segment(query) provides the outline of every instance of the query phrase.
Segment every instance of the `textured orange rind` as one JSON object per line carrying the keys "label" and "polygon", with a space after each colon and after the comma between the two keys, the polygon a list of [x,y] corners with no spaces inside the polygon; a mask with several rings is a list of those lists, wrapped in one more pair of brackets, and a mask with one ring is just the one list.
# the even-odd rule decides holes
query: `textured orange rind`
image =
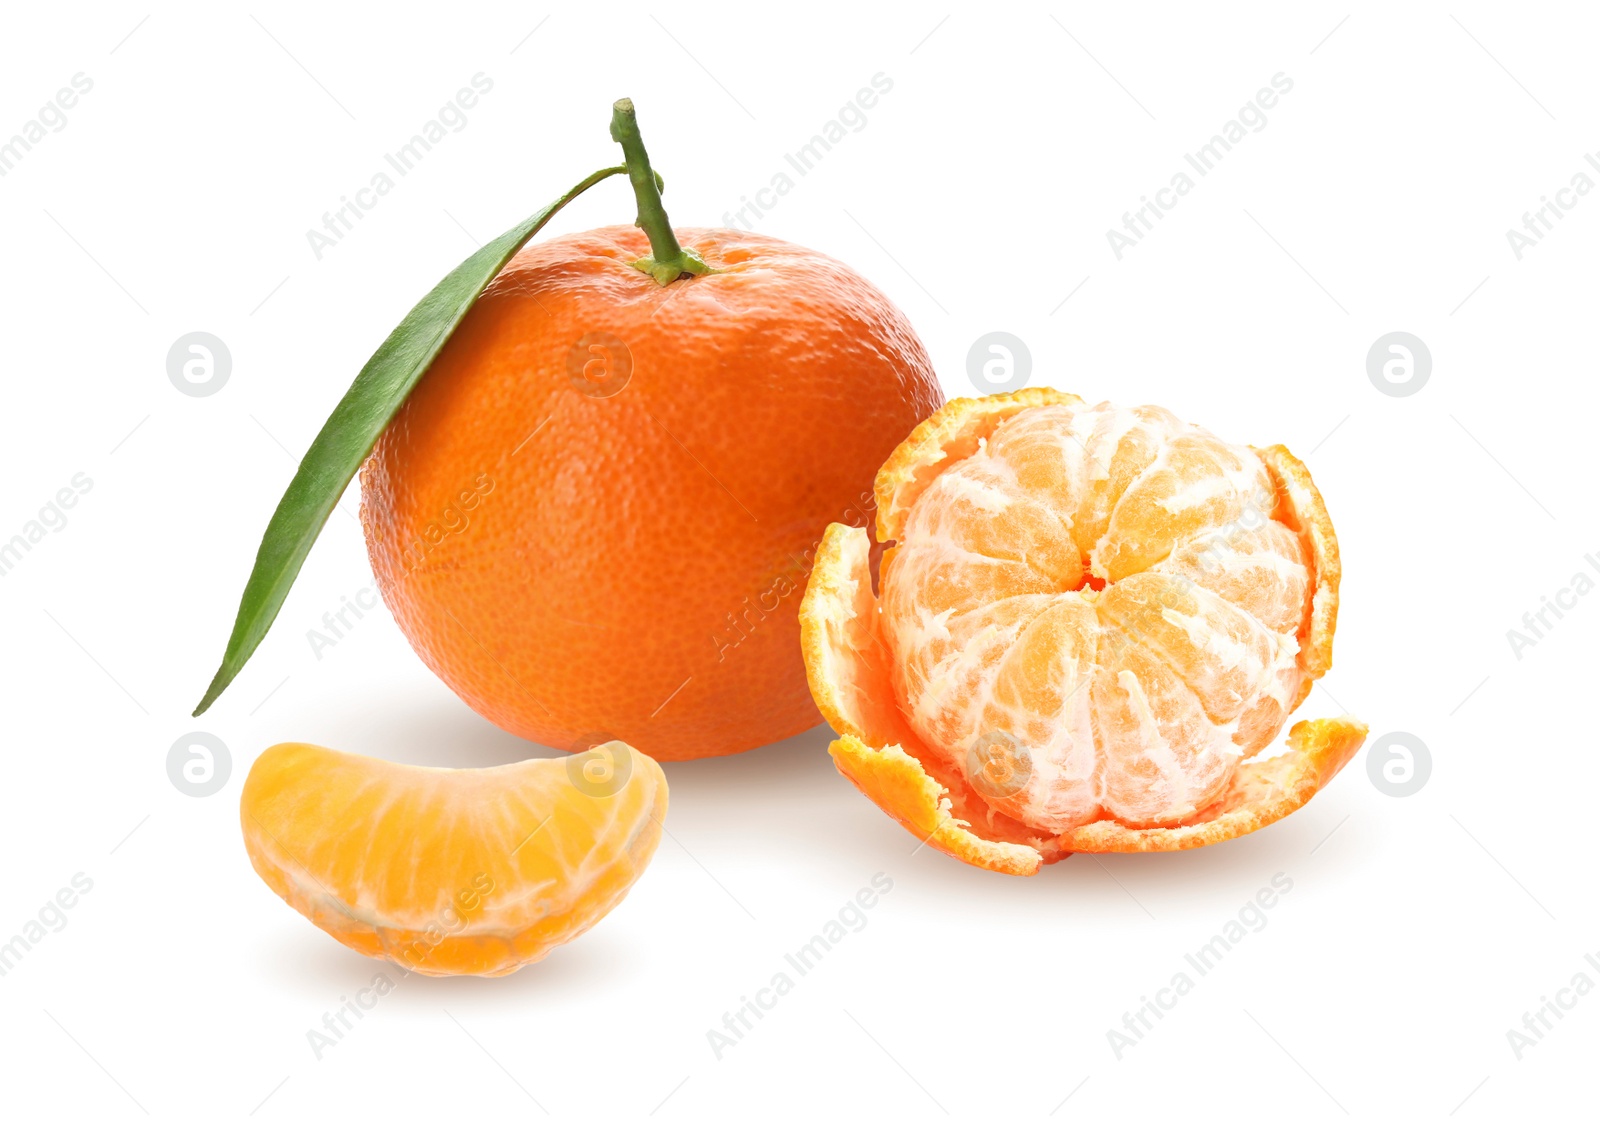
{"label": "textured orange rind", "polygon": [[1303,665],[1314,680],[1331,669],[1333,641],[1336,626],[1341,565],[1336,536],[1322,497],[1304,464],[1280,444],[1254,451],[1266,465],[1278,490],[1281,504],[1278,518],[1308,541],[1311,551],[1311,563],[1316,583],[1313,596],[1310,632],[1302,647]]}

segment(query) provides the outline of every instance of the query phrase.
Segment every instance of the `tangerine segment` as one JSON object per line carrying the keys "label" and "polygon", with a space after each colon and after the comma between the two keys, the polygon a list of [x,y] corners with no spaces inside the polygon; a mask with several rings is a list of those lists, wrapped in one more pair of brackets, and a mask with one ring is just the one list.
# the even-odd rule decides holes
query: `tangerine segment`
{"label": "tangerine segment", "polygon": [[[1046,396],[1019,407],[1013,396],[990,408],[954,404],[936,415],[890,459],[906,488],[882,505],[898,541],[881,574],[882,628],[898,707],[912,730],[945,763],[970,769],[976,750],[1005,746],[1020,769],[1008,789],[984,791],[994,807],[1032,828],[1059,834],[1109,815],[1132,828],[1186,823],[1222,797],[1240,760],[1259,751],[1277,733],[1307,681],[1326,670],[1321,653],[1302,661],[1303,642],[1329,647],[1337,580],[1321,568],[1337,556],[1332,528],[1301,464],[1279,448],[1264,458],[1151,406],[1126,409]],[[1317,592],[1327,615],[1317,620]]]}
{"label": "tangerine segment", "polygon": [[1303,806],[1350,760],[1362,745],[1369,728],[1353,718],[1302,720],[1289,729],[1289,754],[1240,766],[1224,798],[1188,824],[1179,827],[1131,829],[1114,821],[1099,821],[1064,833],[1060,838],[1061,848],[1086,852],[1131,852],[1184,850],[1232,839],[1271,824]]}
{"label": "tangerine segment", "polygon": [[1081,398],[1048,387],[1030,387],[1016,392],[979,398],[955,398],[917,425],[878,471],[874,486],[877,515],[877,540],[888,543],[900,537],[906,513],[931,480],[945,467],[976,452],[980,439],[993,431],[996,425],[1026,408],[1044,405],[1082,405]]}
{"label": "tangerine segment", "polygon": [[1027,828],[992,807],[955,766],[940,765],[896,710],[869,567],[870,541],[864,529],[831,523],[819,545],[800,615],[802,648],[811,689],[819,709],[842,738],[829,747],[837,768],[871,799],[916,836],[959,860],[995,870],[1027,875],[1064,855],[1047,834]]}
{"label": "tangerine segment", "polygon": [[537,759],[484,769],[446,769],[406,766],[302,743],[271,746],[253,764],[241,796],[241,824],[252,865],[269,887],[317,926],[353,949],[428,975],[505,975],[591,928],[620,901],[643,871],[659,843],[667,801],[667,782],[657,763],[618,741],[567,758]]}

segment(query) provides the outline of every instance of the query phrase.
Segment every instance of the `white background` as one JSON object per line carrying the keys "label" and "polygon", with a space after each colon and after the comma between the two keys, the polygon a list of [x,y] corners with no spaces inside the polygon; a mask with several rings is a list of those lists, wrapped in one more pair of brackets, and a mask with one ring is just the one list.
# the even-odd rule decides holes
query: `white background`
{"label": "white background", "polygon": [[[94,889],[0,981],[0,1104],[7,1124],[327,1126],[337,1121],[686,1126],[955,1120],[970,1126],[1438,1121],[1493,1126],[1589,1107],[1600,999],[1592,993],[1518,1060],[1506,1036],[1600,951],[1593,865],[1595,641],[1600,595],[1589,595],[1518,659],[1505,634],[1600,552],[1593,497],[1596,193],[1518,261],[1504,233],[1579,172],[1600,139],[1596,28],[1579,7],[1251,5],[1207,15],[1182,7],[926,7],[892,13],[815,3],[690,8],[387,6],[29,6],[6,15],[0,136],[10,136],[79,71],[94,88],[0,183],[5,406],[0,413],[0,542],[82,471],[94,487],[0,584],[6,773],[0,797],[0,937],[10,937],[80,871]],[[188,717],[220,654],[259,535],[300,454],[367,355],[411,304],[468,252],[618,155],[606,132],[612,99],[633,96],[676,223],[717,224],[881,71],[894,89],[758,226],[847,261],[892,295],[924,337],[949,395],[972,394],[965,355],[979,334],[1005,329],[1030,345],[1036,382],[1122,403],[1160,403],[1236,442],[1287,444],[1310,464],[1337,523],[1346,568],[1334,670],[1302,708],[1415,735],[1432,751],[1432,777],[1410,798],[1387,797],[1368,780],[1366,751],[1304,810],[1259,834],[1188,854],[1069,859],[1028,880],[989,874],[923,849],[832,770],[821,729],[768,750],[671,768],[670,838],[624,905],[578,942],[506,980],[406,980],[319,1062],[304,1035],[381,968],[315,931],[253,876],[238,835],[237,794],[251,759],[273,741],[304,740],[420,764],[487,765],[537,752],[478,719],[422,667],[381,608],[318,660],[305,633],[371,580],[357,523],[336,511],[264,647],[209,715]],[[319,262],[304,236],[478,71],[495,84],[468,119]],[[719,1061],[705,1035],[879,871],[895,885],[868,920]],[[1105,237],[1279,71],[1294,91],[1121,262]],[[1278,872],[1294,881],[1269,918],[1120,1060],[1106,1037]],[[226,341],[234,371],[216,396],[189,398],[167,381],[167,348],[193,329]],[[1386,396],[1367,379],[1367,348],[1394,329],[1427,341],[1433,376],[1416,396]],[[234,753],[227,787],[195,800],[168,783],[168,746],[200,727]],[[558,217],[549,234],[631,219],[626,186],[612,180]]]}

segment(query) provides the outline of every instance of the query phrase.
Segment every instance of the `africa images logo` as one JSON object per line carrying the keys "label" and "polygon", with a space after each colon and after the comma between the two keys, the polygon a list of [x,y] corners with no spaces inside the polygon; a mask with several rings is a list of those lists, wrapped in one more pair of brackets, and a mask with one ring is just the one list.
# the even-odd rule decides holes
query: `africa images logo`
{"label": "africa images logo", "polygon": [[1107,1028],[1106,1037],[1111,1051],[1119,1062],[1126,1053],[1154,1031],[1155,1025],[1198,985],[1197,980],[1210,974],[1225,957],[1251,934],[1259,933],[1270,924],[1269,911],[1294,888],[1294,880],[1283,871],[1271,876],[1270,886],[1264,886],[1214,935],[1194,951],[1183,956],[1187,969],[1180,968],[1171,975],[1167,985],[1160,986],[1152,995],[1142,995],[1140,1007],[1122,1014],[1123,1029]]}
{"label": "africa images logo", "polygon": [[787,968],[775,971],[765,983],[749,995],[741,995],[741,1006],[722,1014],[722,1029],[710,1028],[706,1033],[710,1050],[718,1062],[731,1049],[752,1033],[756,1023],[798,986],[797,979],[807,977],[827,955],[850,934],[859,933],[869,925],[868,913],[894,886],[894,880],[883,871],[871,876],[870,887],[863,887],[816,933],[793,952],[784,954],[783,960]]}
{"label": "africa images logo", "polygon": [[80,97],[90,92],[94,86],[93,80],[81,71],[72,76],[69,86],[61,87],[47,103],[8,140],[0,141],[0,177],[6,176],[39,144],[45,140],[49,132],[58,133],[65,129],[69,121],[67,112],[76,107]]}
{"label": "africa images logo", "polygon": [[426,156],[450,134],[464,130],[469,123],[468,112],[478,104],[479,99],[494,90],[493,79],[479,71],[470,78],[470,87],[462,87],[395,152],[382,155],[385,165],[370,176],[369,183],[348,196],[341,196],[340,206],[322,215],[322,229],[308,229],[305,234],[311,251],[317,261],[355,229],[355,224],[378,205],[379,201],[395,189],[399,179],[408,176]]}
{"label": "africa images logo", "polygon": [[[1282,71],[1272,75],[1270,87],[1263,87],[1219,131],[1193,153],[1184,153],[1183,160],[1201,179],[1208,176],[1234,148],[1252,132],[1258,133],[1265,129],[1269,121],[1267,111],[1277,106],[1279,99],[1293,90],[1295,82]],[[1160,219],[1194,189],[1198,182],[1186,171],[1181,169],[1173,174],[1168,185],[1155,191],[1153,197],[1142,196],[1140,208],[1122,214],[1124,232],[1109,228],[1105,234],[1111,250],[1118,261],[1154,230],[1155,222]]]}

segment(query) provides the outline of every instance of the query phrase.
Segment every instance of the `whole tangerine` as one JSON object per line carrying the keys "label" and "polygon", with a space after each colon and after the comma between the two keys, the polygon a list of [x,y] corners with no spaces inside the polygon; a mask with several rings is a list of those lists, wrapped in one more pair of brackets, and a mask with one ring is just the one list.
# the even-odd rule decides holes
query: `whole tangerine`
{"label": "whole tangerine", "polygon": [[619,225],[529,245],[513,258],[467,315],[391,423],[362,470],[362,521],[372,567],[385,601],[420,658],[472,707],[504,730],[567,749],[615,737],[665,761],[729,754],[788,737],[821,722],[807,687],[796,613],[820,534],[831,523],[868,527],[874,515],[872,477],[899,440],[943,402],[929,358],[903,314],[864,278],[832,258],[774,238],[725,229],[677,229],[672,235],[709,270],[661,283],[645,259],[660,232]]}

